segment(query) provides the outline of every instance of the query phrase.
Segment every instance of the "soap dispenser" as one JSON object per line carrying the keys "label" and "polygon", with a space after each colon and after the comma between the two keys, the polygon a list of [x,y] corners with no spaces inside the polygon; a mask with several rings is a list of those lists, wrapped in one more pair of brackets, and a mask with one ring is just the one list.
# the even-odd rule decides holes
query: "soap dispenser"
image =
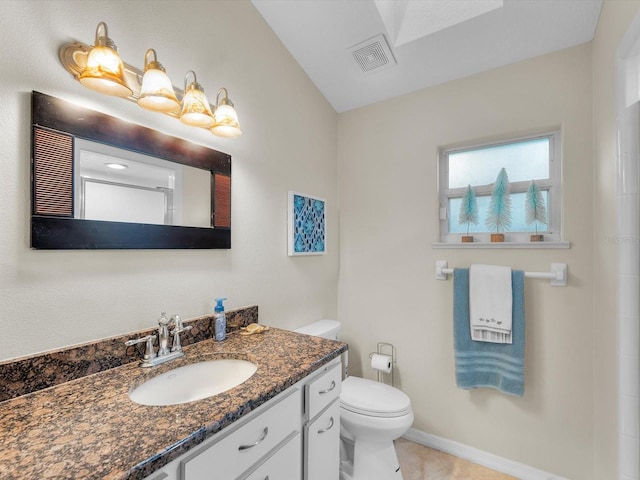
{"label": "soap dispenser", "polygon": [[214,319],[215,341],[222,341],[226,339],[226,317],[225,315],[223,301],[228,298],[216,298],[215,301],[217,302],[214,311]]}

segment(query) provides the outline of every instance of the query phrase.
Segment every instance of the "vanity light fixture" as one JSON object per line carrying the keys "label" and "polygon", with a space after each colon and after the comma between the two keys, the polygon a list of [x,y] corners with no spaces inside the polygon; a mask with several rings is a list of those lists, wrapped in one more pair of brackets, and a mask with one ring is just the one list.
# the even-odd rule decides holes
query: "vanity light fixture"
{"label": "vanity light fixture", "polygon": [[133,92],[127,85],[124,76],[123,63],[118,53],[116,45],[108,36],[107,26],[104,22],[100,22],[96,28],[95,41],[95,45],[89,52],[86,62],[86,66],[78,78],[81,84],[88,88],[92,89],[104,94],[125,97],[130,96]]}
{"label": "vanity light fixture", "polygon": [[[145,63],[140,94],[137,103],[142,107],[149,110],[161,112],[175,112],[180,108],[180,104],[177,98],[170,80],[166,74],[166,70],[157,60],[155,49],[148,49],[145,55]],[[149,60],[152,55],[154,60]]]}
{"label": "vanity light fixture", "polygon": [[[59,51],[60,60],[65,69],[84,86],[98,92],[121,97],[136,103],[143,108],[173,116],[188,125],[209,129],[214,135],[230,138],[236,138],[242,135],[234,105],[229,99],[227,89],[223,87],[218,91],[215,107],[210,105],[205,95],[202,86],[197,82],[195,73],[191,70],[185,75],[184,92],[172,85],[163,66],[158,63],[155,49],[148,49],[145,54],[144,72],[122,61],[112,40],[107,35],[107,25],[101,21],[96,28],[95,46],[91,47],[80,42],[73,42],[62,46]],[[194,80],[190,83],[186,82],[191,73]]]}
{"label": "vanity light fixture", "polygon": [[[226,88],[223,87],[219,89],[216,99],[216,104],[214,116],[214,123],[211,130],[214,135],[230,138],[236,138],[242,135],[242,132],[239,125],[237,114],[231,101],[228,97],[228,92]],[[221,93],[224,93],[224,97],[220,100]]]}
{"label": "vanity light fixture", "polygon": [[[198,127],[209,128],[213,125],[214,121],[213,115],[208,101],[202,87],[197,81],[195,72],[190,71],[185,75],[184,84],[185,88],[180,116],[180,120],[185,124]],[[189,74],[193,74],[193,82],[187,85],[187,81]]]}

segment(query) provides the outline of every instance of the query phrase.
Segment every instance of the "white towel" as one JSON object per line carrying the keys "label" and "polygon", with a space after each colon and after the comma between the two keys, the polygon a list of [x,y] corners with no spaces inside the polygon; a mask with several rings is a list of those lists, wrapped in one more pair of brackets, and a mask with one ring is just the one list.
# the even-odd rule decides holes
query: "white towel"
{"label": "white towel", "polygon": [[511,269],[507,267],[486,265],[471,265],[469,272],[469,287],[470,321],[471,336],[473,340],[495,343],[512,344],[512,290]]}

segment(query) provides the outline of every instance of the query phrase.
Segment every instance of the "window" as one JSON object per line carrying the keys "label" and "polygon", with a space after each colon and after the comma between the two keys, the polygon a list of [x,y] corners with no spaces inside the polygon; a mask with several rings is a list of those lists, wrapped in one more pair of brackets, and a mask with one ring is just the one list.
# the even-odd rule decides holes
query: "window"
{"label": "window", "polygon": [[[506,242],[529,242],[529,236],[533,233],[545,234],[545,241],[560,241],[561,162],[560,155],[560,132],[556,131],[551,133],[470,147],[445,149],[440,151],[440,176],[439,180],[440,202],[440,221],[441,243],[460,243],[460,235],[466,235],[468,227],[470,235],[474,235],[476,241],[488,242],[490,233],[496,233],[485,226],[493,185],[501,169],[505,168],[510,181],[511,226],[506,233]],[[546,207],[547,223],[526,223],[525,199],[531,180],[534,180],[540,191]],[[469,184],[476,194],[478,210],[478,224],[459,224],[459,214],[463,196]]]}

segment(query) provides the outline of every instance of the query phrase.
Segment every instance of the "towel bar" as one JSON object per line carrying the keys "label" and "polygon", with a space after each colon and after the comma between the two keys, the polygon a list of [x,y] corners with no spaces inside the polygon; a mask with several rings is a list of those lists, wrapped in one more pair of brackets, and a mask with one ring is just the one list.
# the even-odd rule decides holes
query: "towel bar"
{"label": "towel bar", "polygon": [[[551,263],[550,272],[524,272],[525,278],[539,278],[551,280],[550,284],[553,286],[567,286],[567,264],[561,263]],[[441,280],[448,280],[448,275],[453,274],[454,270],[453,268],[448,268],[448,263],[445,259],[436,261],[435,270],[436,279]]]}

